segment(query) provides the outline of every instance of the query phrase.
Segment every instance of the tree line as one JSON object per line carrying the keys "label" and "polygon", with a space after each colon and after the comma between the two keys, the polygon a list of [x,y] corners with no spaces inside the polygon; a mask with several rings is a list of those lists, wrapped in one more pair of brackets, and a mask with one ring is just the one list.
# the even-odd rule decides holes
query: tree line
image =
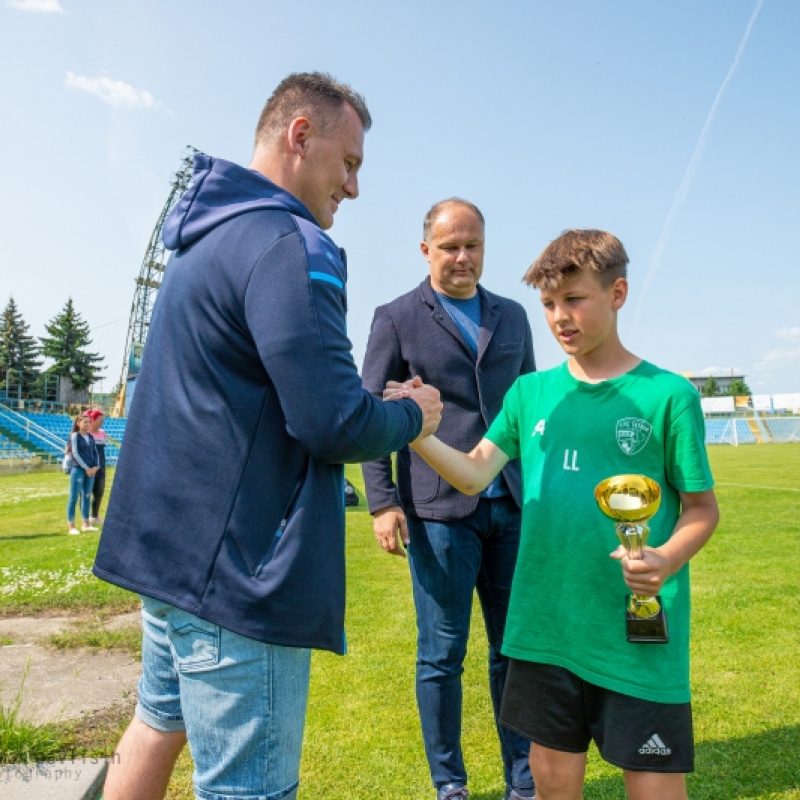
{"label": "tree line", "polygon": [[[0,319],[0,389],[16,393],[19,386],[24,397],[42,396],[46,375],[53,375],[70,378],[74,389],[79,391],[86,390],[97,380],[102,371],[103,357],[89,350],[91,342],[89,325],[76,310],[70,296],[61,311],[45,326],[47,336],[35,337],[28,333],[29,328],[11,295]],[[52,360],[52,364],[43,370],[43,358]],[[10,385],[6,386],[7,378]]]}
{"label": "tree line", "polygon": [[701,390],[702,397],[731,396],[743,396],[751,394],[750,388],[743,380],[738,378],[731,381],[723,391],[714,377],[709,376]]}

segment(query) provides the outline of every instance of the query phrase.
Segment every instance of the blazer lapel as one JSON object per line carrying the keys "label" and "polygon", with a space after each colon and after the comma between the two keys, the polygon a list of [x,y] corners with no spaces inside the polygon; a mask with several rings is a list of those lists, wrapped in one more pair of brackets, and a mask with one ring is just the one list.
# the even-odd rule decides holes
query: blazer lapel
{"label": "blazer lapel", "polygon": [[492,336],[499,322],[501,315],[501,304],[489,293],[484,290],[479,285],[478,290],[481,297],[481,326],[479,336],[477,362],[479,364],[483,356],[490,343]]}

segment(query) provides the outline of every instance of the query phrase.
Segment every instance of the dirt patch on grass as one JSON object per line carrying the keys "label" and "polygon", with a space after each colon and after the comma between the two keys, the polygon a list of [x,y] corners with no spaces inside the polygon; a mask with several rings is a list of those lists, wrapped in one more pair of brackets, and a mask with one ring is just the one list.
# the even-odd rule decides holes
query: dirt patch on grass
{"label": "dirt patch on grass", "polygon": [[121,736],[132,718],[135,706],[135,698],[130,698],[100,711],[83,717],[73,725],[70,751],[81,757],[109,757],[113,754]]}

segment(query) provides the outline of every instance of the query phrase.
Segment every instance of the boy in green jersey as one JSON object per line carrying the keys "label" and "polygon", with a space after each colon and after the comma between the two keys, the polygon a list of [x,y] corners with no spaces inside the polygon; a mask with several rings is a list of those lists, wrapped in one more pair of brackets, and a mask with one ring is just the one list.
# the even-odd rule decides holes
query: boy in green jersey
{"label": "boy in green jersey", "polygon": [[[411,446],[452,485],[469,495],[482,491],[510,459],[521,457],[524,485],[522,534],[502,652],[511,658],[501,717],[503,724],[532,740],[530,760],[539,800],[581,800],[588,746],[593,738],[603,758],[622,768],[630,800],[686,800],[685,773],[693,770],[693,744],[689,682],[689,560],[711,536],[719,516],[704,444],[704,427],[698,394],[688,381],[638,358],[623,346],[617,332],[617,314],[627,300],[626,253],[618,238],[598,230],[571,230],[551,243],[528,271],[523,280],[539,290],[548,325],[569,359],[557,368],[520,377],[506,395],[503,409],[479,444],[468,455],[451,449],[433,436],[418,440]],[[662,493],[661,508],[650,521],[650,537],[641,559],[629,558],[617,540],[614,525],[598,508],[592,490],[604,478],[625,473],[644,474],[659,483]],[[668,644],[629,643],[625,634],[625,599],[629,593],[660,597],[670,626]],[[407,385],[387,384],[386,399],[405,395]]]}

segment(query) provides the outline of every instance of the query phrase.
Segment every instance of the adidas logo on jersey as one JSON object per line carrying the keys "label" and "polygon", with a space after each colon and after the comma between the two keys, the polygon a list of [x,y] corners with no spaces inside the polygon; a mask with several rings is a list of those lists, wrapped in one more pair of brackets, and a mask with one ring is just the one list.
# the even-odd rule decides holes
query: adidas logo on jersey
{"label": "adidas logo on jersey", "polygon": [[666,746],[657,733],[654,733],[646,743],[639,748],[638,752],[641,754],[665,755],[670,755],[672,752],[670,748]]}

